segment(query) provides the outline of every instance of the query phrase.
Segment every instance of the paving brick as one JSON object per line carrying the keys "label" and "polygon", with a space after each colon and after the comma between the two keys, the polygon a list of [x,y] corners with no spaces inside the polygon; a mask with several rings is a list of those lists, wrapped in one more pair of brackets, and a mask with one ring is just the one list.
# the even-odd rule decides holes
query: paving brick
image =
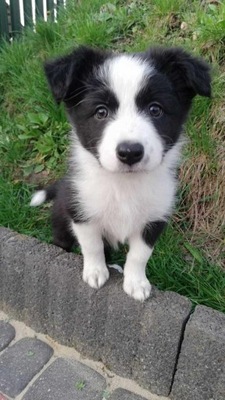
{"label": "paving brick", "polygon": [[60,248],[53,245],[48,245],[44,243],[40,243],[26,251],[25,258],[24,281],[25,302],[24,303],[24,322],[35,330],[43,333],[47,333],[48,316],[49,290],[49,268],[50,264],[57,256],[63,252]]}
{"label": "paving brick", "polygon": [[4,246],[5,241],[6,241],[11,237],[16,235],[16,232],[13,231],[7,228],[1,227],[0,228],[0,306],[2,305],[3,307],[3,285],[4,267],[2,253]]}
{"label": "paving brick", "polygon": [[17,233],[8,228],[2,227],[0,227],[0,247],[9,237],[16,236],[17,234]]}
{"label": "paving brick", "polygon": [[132,365],[133,377],[139,384],[153,392],[158,394],[167,396],[169,393],[175,367],[179,347],[185,323],[191,311],[192,304],[188,299],[173,292],[161,292],[153,288],[152,297],[145,303],[145,307],[141,316],[139,331],[139,335],[138,348]]}
{"label": "paving brick", "polygon": [[83,354],[97,360],[102,360],[108,368],[125,377],[135,378],[141,385],[159,394],[168,395],[176,362],[177,353],[185,322],[191,310],[191,304],[189,300],[177,294],[170,292],[160,292],[154,288],[152,297],[146,302],[142,303],[133,300],[124,293],[122,287],[122,277],[118,272],[110,270],[111,276],[105,286],[98,291],[92,289],[82,281],[82,258],[71,254],[64,253],[56,258],[49,266],[49,285],[48,296],[49,300],[48,319],[48,334],[61,343],[73,346]]}
{"label": "paving brick", "polygon": [[140,323],[141,315],[143,314],[146,304],[136,301],[128,296],[126,294],[123,290],[123,276],[117,272],[118,279],[115,277],[112,278],[108,290],[107,309],[107,313],[105,321],[105,335],[104,346],[102,350],[102,361],[106,364],[108,368],[114,371],[118,374],[128,378],[132,378],[132,373],[133,361],[137,351],[141,326]]}
{"label": "paving brick", "polygon": [[110,396],[110,400],[146,400],[142,397],[134,394],[129,391],[122,389],[116,389]]}
{"label": "paving brick", "polygon": [[24,280],[25,258],[26,251],[39,243],[37,239],[31,238],[24,235],[16,234],[7,240],[6,240],[1,250],[2,265],[2,275],[1,288],[3,299],[4,310],[12,315],[17,317],[21,317],[23,313],[24,309],[25,301]]}
{"label": "paving brick", "polygon": [[51,347],[45,343],[37,339],[29,338],[24,338],[8,348],[5,351],[0,357],[0,391],[5,394],[11,397],[14,397],[20,393],[27,385],[31,380],[43,367],[48,361],[54,352]]}
{"label": "paving brick", "polygon": [[5,241],[2,251],[4,262],[3,286],[5,303],[11,312],[19,316],[35,329],[48,334],[63,344],[73,346],[84,355],[94,359],[101,360],[111,369],[118,374],[134,379],[146,388],[158,394],[168,395],[173,377],[180,342],[185,324],[191,310],[191,304],[189,300],[177,294],[170,292],[163,292],[153,289],[150,299],[142,304],[132,299],[123,292],[122,285],[122,276],[114,270],[110,270],[110,280],[97,292],[82,281],[82,257],[71,253],[62,253],[53,246],[44,245],[34,239],[25,237],[21,235],[14,235]]}
{"label": "paving brick", "polygon": [[225,400],[225,314],[204,306],[197,306],[193,314],[187,324],[178,363],[171,395],[171,398],[175,400]]}
{"label": "paving brick", "polygon": [[107,312],[107,298],[108,287],[109,283],[98,291],[89,287],[82,279],[82,266],[83,262],[82,257],[73,254],[63,253],[65,254],[56,258],[49,268],[50,272],[49,283],[49,323],[48,334],[52,336],[64,344],[72,345],[83,354],[96,359],[100,359],[105,338],[105,324]]}
{"label": "paving brick", "polygon": [[0,321],[0,351],[1,351],[6,347],[8,346],[10,342],[14,339],[15,335],[15,330],[13,326],[7,322],[3,321]]}
{"label": "paving brick", "polygon": [[105,379],[95,371],[80,363],[75,361],[69,361],[62,358],[58,359],[48,367],[34,383],[22,399],[25,400],[41,400],[39,399],[50,400],[62,399],[71,400],[102,400],[104,391],[106,387]]}

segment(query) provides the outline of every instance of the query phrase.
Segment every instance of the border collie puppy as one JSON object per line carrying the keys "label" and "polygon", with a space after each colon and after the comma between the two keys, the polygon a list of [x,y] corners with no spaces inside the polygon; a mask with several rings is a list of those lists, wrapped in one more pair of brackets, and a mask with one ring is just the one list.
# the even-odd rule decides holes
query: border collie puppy
{"label": "border collie puppy", "polygon": [[119,243],[128,243],[129,249],[124,268],[124,291],[133,298],[142,301],[150,296],[151,286],[145,274],[146,264],[152,253],[155,242],[163,230],[173,209],[177,184],[176,171],[180,156],[182,129],[195,94],[210,97],[210,75],[208,65],[203,61],[190,55],[179,48],[154,48],[142,53],[130,54],[115,54],[85,47],[79,47],[70,54],[49,62],[44,67],[50,87],[57,102],[63,101],[72,126],[70,159],[67,176],[44,190],[36,192],[31,201],[31,206],[37,206],[46,201],[54,199],[53,216],[54,243],[69,251],[76,238],[80,244],[84,260],[83,280],[98,290],[109,278],[104,251],[105,242],[116,248]]}

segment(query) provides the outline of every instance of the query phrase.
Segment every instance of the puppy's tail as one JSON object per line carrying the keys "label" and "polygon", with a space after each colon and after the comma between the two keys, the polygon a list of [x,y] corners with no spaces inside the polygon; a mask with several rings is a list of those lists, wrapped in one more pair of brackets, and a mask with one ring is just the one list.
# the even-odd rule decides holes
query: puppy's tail
{"label": "puppy's tail", "polygon": [[56,182],[50,185],[44,189],[38,191],[34,193],[31,199],[30,206],[36,207],[46,202],[53,200],[56,196],[58,189],[59,189],[60,181],[56,181]]}

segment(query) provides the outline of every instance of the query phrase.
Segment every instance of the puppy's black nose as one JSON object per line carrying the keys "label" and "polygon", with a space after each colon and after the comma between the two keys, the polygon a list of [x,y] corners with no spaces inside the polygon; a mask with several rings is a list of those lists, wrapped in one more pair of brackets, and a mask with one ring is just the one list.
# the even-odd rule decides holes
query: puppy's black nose
{"label": "puppy's black nose", "polygon": [[140,161],[143,157],[144,153],[144,149],[143,145],[139,143],[135,143],[127,141],[124,141],[119,144],[116,149],[117,156],[120,161],[126,164],[131,165],[136,163]]}

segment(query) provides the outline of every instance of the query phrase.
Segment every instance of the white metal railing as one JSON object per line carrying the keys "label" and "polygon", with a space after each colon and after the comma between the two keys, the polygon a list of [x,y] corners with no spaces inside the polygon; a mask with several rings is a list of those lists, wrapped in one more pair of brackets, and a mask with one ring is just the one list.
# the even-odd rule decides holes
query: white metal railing
{"label": "white metal railing", "polygon": [[59,6],[66,6],[66,0],[0,0],[0,37],[4,36],[10,40],[27,25],[35,27],[37,18],[42,18],[45,22],[49,19],[57,23],[57,17]]}

